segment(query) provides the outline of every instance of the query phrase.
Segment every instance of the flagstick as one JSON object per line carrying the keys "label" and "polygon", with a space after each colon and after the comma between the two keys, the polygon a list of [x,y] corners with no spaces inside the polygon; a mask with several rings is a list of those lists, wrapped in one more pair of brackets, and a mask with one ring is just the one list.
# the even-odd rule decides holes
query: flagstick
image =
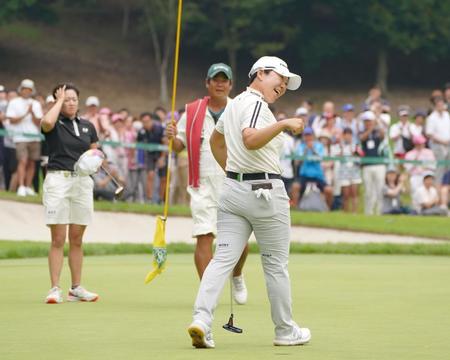
{"label": "flagstick", "polygon": [[[174,64],[174,72],[172,90],[171,120],[171,124],[175,126],[175,119],[174,115],[175,111],[175,106],[177,83],[178,72],[179,52],[180,40],[181,26],[182,4],[182,0],[179,0],[178,3],[177,23],[176,40],[175,55]],[[169,141],[168,152],[168,156],[167,173],[165,191],[165,199],[163,216],[164,224],[167,219],[168,214],[169,198],[169,191],[172,159],[173,137]]]}

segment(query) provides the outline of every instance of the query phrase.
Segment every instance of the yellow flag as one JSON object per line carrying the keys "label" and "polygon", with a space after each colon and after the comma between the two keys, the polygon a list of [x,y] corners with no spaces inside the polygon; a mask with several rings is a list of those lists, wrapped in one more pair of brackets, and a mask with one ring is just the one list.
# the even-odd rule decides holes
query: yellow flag
{"label": "yellow flag", "polygon": [[156,223],[156,228],[154,236],[153,245],[153,268],[147,275],[144,282],[146,284],[150,282],[158,275],[162,273],[165,268],[167,256],[167,252],[165,238],[165,223],[166,219],[159,216],[158,215]]}

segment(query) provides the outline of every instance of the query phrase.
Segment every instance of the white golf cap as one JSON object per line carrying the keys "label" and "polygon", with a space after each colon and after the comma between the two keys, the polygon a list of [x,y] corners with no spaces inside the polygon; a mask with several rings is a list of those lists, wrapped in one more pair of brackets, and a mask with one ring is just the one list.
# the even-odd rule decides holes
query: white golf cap
{"label": "white golf cap", "polygon": [[308,110],[304,107],[300,107],[296,109],[295,114],[297,116],[301,116],[308,115]]}
{"label": "white golf cap", "polygon": [[249,78],[255,73],[260,70],[272,70],[281,75],[289,78],[287,86],[287,89],[291,90],[295,90],[299,88],[301,84],[302,80],[300,76],[296,74],[290,72],[286,63],[286,62],[279,58],[274,56],[263,56],[256,61],[252,67],[249,73]]}
{"label": "white golf cap", "polygon": [[366,121],[366,120],[370,120],[372,121],[376,119],[376,118],[375,114],[371,111],[366,111],[361,114],[361,120]]}
{"label": "white golf cap", "polygon": [[26,79],[22,80],[18,89],[19,93],[21,90],[21,89],[26,88],[31,89],[33,92],[34,94],[35,90],[35,85],[33,81],[29,79]]}
{"label": "white golf cap", "polygon": [[86,100],[85,105],[88,106],[95,106],[99,107],[100,106],[100,102],[98,98],[99,97],[93,96],[89,96]]}

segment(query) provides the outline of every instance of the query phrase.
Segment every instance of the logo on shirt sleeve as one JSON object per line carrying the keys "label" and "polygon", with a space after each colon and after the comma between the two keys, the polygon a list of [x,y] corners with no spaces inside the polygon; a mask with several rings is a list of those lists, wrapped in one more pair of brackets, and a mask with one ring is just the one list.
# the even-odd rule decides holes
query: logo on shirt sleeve
{"label": "logo on shirt sleeve", "polygon": [[85,127],[83,127],[82,130],[83,133],[88,133],[89,129]]}

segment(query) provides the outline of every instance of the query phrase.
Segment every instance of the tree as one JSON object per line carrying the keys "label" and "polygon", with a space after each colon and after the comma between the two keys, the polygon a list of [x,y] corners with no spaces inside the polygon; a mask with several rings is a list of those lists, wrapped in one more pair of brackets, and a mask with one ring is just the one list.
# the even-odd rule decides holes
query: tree
{"label": "tree", "polygon": [[2,24],[16,19],[20,19],[24,18],[45,21],[54,21],[56,17],[50,6],[53,1],[51,0],[2,0],[0,8],[0,24]]}
{"label": "tree", "polygon": [[441,50],[437,49],[449,49],[450,37],[450,3],[446,1],[424,0],[391,0],[384,3],[378,2],[373,2],[369,8],[369,13],[373,15],[367,25],[372,33],[373,38],[377,40],[378,48],[378,61],[376,81],[383,91],[387,89],[388,66],[388,53],[389,49],[397,50],[406,55],[409,55],[421,49],[426,49],[431,50],[430,45],[437,48],[430,53],[438,54]]}
{"label": "tree", "polygon": [[282,11],[288,3],[294,3],[294,0],[273,0],[269,2],[265,0],[230,0],[226,1],[214,0],[193,0],[186,6],[187,36],[185,37],[190,44],[207,48],[211,48],[219,52],[225,52],[227,56],[227,61],[234,71],[236,82],[239,54],[250,54],[254,57],[278,53],[286,47],[295,33],[295,27],[285,21],[287,14]]}
{"label": "tree", "polygon": [[[339,7],[338,12],[344,15],[347,20],[347,24],[356,29],[351,37],[360,47],[365,46],[373,49],[376,57],[376,68],[375,83],[385,92],[387,88],[389,69],[389,55],[396,52],[406,55],[411,55],[424,49],[427,57],[436,59],[448,56],[450,48],[450,5],[449,1],[431,0],[373,0],[362,2],[355,0],[342,0],[334,5]],[[355,20],[350,22],[350,18]]]}
{"label": "tree", "polygon": [[160,81],[160,100],[163,105],[169,105],[168,84],[168,74],[171,57],[173,53],[175,45],[176,22],[177,12],[176,0],[142,0],[145,22],[152,41],[154,59],[159,73]]}

